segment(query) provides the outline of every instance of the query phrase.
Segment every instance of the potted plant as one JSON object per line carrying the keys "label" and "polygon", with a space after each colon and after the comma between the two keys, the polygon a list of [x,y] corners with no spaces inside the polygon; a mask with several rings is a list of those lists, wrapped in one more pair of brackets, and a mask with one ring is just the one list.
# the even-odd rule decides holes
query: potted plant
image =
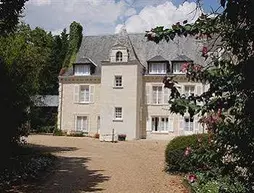
{"label": "potted plant", "polygon": [[118,141],[125,141],[126,139],[126,134],[119,134],[118,137]]}
{"label": "potted plant", "polygon": [[100,135],[101,134],[97,133],[94,135],[94,138],[99,139]]}

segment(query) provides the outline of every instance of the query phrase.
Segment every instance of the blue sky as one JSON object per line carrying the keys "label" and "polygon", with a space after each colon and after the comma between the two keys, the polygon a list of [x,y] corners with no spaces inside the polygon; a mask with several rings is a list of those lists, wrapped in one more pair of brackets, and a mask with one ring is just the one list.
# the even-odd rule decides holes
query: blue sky
{"label": "blue sky", "polygon": [[[202,11],[194,12],[196,6],[195,2],[190,0],[186,2],[183,0],[29,0],[26,4],[24,15],[24,21],[34,27],[38,26],[43,28],[56,34],[60,33],[63,29],[68,27],[73,20],[81,23],[84,29],[84,34],[87,35],[110,34],[117,33],[125,23],[127,31],[131,33],[144,32],[158,25],[169,26],[178,21],[182,21],[186,19],[190,22],[194,22]],[[205,12],[210,12],[212,6],[215,10],[219,5],[217,0],[202,0],[203,7]]]}

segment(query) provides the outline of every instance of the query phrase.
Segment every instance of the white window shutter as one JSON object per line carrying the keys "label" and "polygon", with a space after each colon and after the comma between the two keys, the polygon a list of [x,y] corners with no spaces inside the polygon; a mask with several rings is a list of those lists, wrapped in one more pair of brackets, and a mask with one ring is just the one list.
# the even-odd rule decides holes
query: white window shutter
{"label": "white window shutter", "polygon": [[146,131],[151,131],[151,118],[147,117],[146,126]]}
{"label": "white window shutter", "polygon": [[74,103],[78,103],[79,101],[80,87],[79,85],[74,85],[74,98],[73,96],[74,100]]}
{"label": "white window shutter", "polygon": [[151,92],[150,85],[146,85],[146,102],[147,104],[151,104]]}
{"label": "white window shutter", "polygon": [[92,85],[91,84],[89,89],[90,93],[90,103],[94,103],[94,86]]}
{"label": "white window shutter", "polygon": [[169,118],[169,130],[170,132],[174,132],[174,130],[173,126],[174,124],[173,125],[174,122],[174,118],[175,117],[171,116]]}
{"label": "white window shutter", "polygon": [[197,85],[196,88],[196,93],[198,96],[202,94],[202,87],[199,85]]}
{"label": "white window shutter", "polygon": [[170,89],[164,87],[164,104],[168,104],[170,94],[168,93],[170,93]]}

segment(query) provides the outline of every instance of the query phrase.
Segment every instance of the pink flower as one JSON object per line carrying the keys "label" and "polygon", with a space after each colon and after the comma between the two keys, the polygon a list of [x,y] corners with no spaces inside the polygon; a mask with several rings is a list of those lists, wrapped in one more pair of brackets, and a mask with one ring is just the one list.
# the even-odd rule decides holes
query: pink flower
{"label": "pink flower", "polygon": [[188,181],[191,183],[195,182],[197,180],[197,176],[194,174],[190,174],[188,177]]}
{"label": "pink flower", "polygon": [[189,67],[189,63],[184,63],[181,67],[180,71],[182,72],[186,72],[187,71]]}
{"label": "pink flower", "polygon": [[184,156],[188,156],[191,152],[191,148],[189,147],[187,147],[184,153]]}

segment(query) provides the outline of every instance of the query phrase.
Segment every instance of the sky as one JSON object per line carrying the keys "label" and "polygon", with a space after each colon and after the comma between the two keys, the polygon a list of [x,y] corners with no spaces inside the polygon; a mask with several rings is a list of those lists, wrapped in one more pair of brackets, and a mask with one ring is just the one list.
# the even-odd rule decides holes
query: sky
{"label": "sky", "polygon": [[[195,21],[201,13],[201,10],[195,10],[196,6],[195,0],[191,0],[187,1],[183,0],[30,0],[26,3],[23,20],[32,27],[40,27],[55,34],[59,34],[64,28],[68,28],[73,21],[79,22],[83,27],[83,35],[92,35],[111,34],[118,33],[124,25],[129,33],[142,33],[154,27],[162,25],[168,27],[179,21],[183,21],[187,19],[190,24]],[[203,12],[207,13],[211,12],[211,8],[215,9],[219,7],[218,0],[201,0],[203,7]]]}

